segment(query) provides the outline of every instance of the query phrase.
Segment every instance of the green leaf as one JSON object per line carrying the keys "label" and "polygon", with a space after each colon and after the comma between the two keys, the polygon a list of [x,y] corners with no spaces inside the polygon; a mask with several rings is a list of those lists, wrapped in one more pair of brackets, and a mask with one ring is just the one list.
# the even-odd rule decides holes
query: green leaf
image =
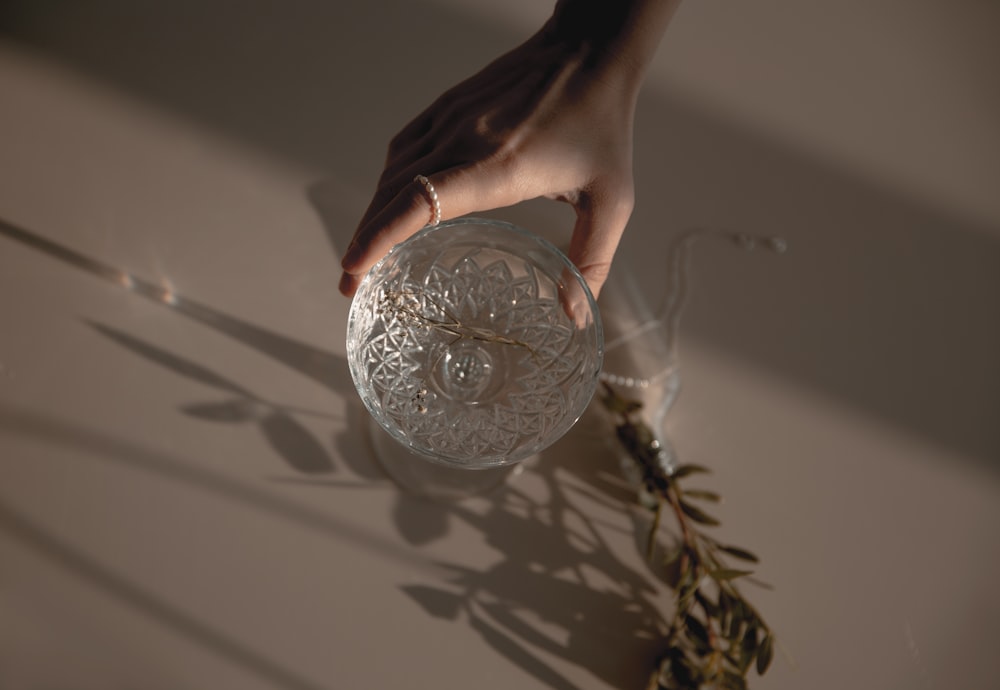
{"label": "green leaf", "polygon": [[708,573],[711,577],[717,581],[727,581],[746,576],[751,575],[754,571],[723,568],[721,569],[713,570]]}
{"label": "green leaf", "polygon": [[740,636],[742,621],[735,613],[729,621],[729,625],[725,632],[725,638],[734,644],[740,639]]}
{"label": "green leaf", "polygon": [[735,558],[756,563],[759,562],[759,558],[754,554],[744,549],[732,546],[718,546],[719,550]]}
{"label": "green leaf", "polygon": [[712,491],[696,489],[689,490],[684,490],[682,493],[687,496],[694,499],[700,499],[718,503],[722,501],[722,497],[717,493]]}
{"label": "green leaf", "polygon": [[697,680],[698,670],[696,666],[687,656],[684,650],[677,645],[667,651],[667,658],[662,662],[660,680],[667,679],[670,688],[698,688]]}
{"label": "green leaf", "polygon": [[678,547],[669,552],[663,559],[663,567],[669,567],[678,562],[681,556],[684,552],[683,548]]}
{"label": "green leaf", "polygon": [[656,540],[661,521],[664,503],[658,502],[655,509],[653,521],[650,527],[647,540],[646,553],[646,559],[651,561],[656,549]]}
{"label": "green leaf", "polygon": [[694,595],[696,600],[705,612],[708,617],[718,619],[720,616],[720,609],[718,605],[710,599],[702,594],[701,590],[697,590]]}
{"label": "green leaf", "polygon": [[697,590],[698,582],[698,578],[692,571],[688,571],[682,578],[677,590],[677,605],[682,608],[687,606],[691,598]]}
{"label": "green leaf", "polygon": [[755,623],[751,622],[748,626],[741,643],[740,666],[744,674],[753,660],[758,648],[758,641],[757,637],[758,629]]}
{"label": "green leaf", "polygon": [[720,588],[718,596],[718,605],[719,613],[718,617],[720,630],[724,634],[728,630],[732,615],[733,609],[733,604],[732,599],[725,589]]}
{"label": "green leaf", "polygon": [[773,636],[769,634],[764,637],[759,647],[756,659],[756,668],[758,675],[764,675],[771,663],[773,656]]}
{"label": "green leaf", "polygon": [[670,475],[672,479],[678,479],[697,473],[711,473],[711,470],[703,466],[694,464],[685,464],[674,468]]}
{"label": "green leaf", "polygon": [[685,628],[692,638],[707,645],[709,641],[708,633],[702,622],[690,614],[686,614],[684,620]]}
{"label": "green leaf", "polygon": [[699,509],[681,500],[680,505],[681,510],[689,517],[696,522],[709,526],[716,526],[721,524],[719,520],[711,516]]}
{"label": "green leaf", "polygon": [[734,598],[732,604],[732,615],[728,629],[725,633],[726,638],[734,644],[739,640],[742,627],[747,619],[747,614],[746,607],[742,599],[738,598]]}

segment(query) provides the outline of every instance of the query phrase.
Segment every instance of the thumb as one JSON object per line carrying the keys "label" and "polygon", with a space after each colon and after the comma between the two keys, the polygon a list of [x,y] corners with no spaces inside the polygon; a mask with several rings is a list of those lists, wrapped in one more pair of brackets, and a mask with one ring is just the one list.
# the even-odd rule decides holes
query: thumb
{"label": "thumb", "polygon": [[623,192],[601,194],[589,192],[581,195],[575,206],[577,217],[570,245],[568,258],[576,265],[596,299],[608,276],[615,253],[634,206],[634,198],[630,189]]}

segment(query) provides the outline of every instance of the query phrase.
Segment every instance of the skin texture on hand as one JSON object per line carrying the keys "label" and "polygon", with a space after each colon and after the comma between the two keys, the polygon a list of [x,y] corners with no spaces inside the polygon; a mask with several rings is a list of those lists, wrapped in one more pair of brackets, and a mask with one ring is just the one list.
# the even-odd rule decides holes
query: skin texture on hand
{"label": "skin texture on hand", "polygon": [[[633,207],[632,142],[635,105],[649,51],[648,40],[621,41],[632,13],[621,12],[622,28],[612,36],[588,41],[588,25],[575,12],[558,11],[540,32],[445,93],[393,137],[375,194],[342,261],[341,293],[352,296],[365,272],[394,246],[431,221],[431,202],[423,185],[413,180],[417,174],[428,176],[437,192],[444,220],[542,197],[568,202],[575,208],[577,218],[568,256],[580,270],[596,296],[600,290]],[[633,5],[663,7],[675,5],[675,0],[637,0]],[[586,11],[591,0],[570,0],[562,4]],[[656,42],[669,17],[669,11],[660,28],[653,27]],[[599,34],[609,23],[599,21],[592,33]],[[630,35],[646,36],[648,28]]]}

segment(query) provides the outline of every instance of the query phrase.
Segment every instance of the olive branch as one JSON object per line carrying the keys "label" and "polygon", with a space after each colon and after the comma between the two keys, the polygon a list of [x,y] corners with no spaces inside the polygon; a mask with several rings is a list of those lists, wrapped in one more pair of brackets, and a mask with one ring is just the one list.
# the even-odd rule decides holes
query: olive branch
{"label": "olive branch", "polygon": [[753,665],[760,676],[766,672],[772,660],[775,641],[772,632],[760,614],[743,596],[736,584],[737,580],[751,576],[752,570],[730,566],[729,558],[751,564],[758,562],[758,558],[747,550],[722,543],[704,532],[702,528],[718,526],[720,522],[693,502],[720,502],[720,496],[713,491],[685,488],[682,483],[688,476],[710,472],[707,468],[692,463],[671,467],[665,461],[665,451],[650,428],[638,415],[642,403],[622,398],[605,382],[602,403],[614,417],[617,438],[641,474],[644,491],[654,498],[653,519],[646,546],[647,560],[653,562],[657,535],[663,515],[667,510],[674,515],[681,533],[680,544],[660,565],[677,573],[675,611],[665,636],[666,647],[650,677],[646,690],[693,690],[715,686],[724,690],[746,690],[748,672]]}

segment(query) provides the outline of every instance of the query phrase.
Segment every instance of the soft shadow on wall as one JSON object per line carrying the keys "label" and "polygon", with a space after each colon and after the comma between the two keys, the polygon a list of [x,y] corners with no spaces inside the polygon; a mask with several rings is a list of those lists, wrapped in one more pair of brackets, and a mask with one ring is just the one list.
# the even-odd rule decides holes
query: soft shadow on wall
{"label": "soft shadow on wall", "polygon": [[[1000,398],[1000,246],[996,234],[870,184],[852,171],[839,170],[742,129],[737,122],[648,89],[638,111],[636,164],[638,207],[622,246],[620,268],[638,275],[650,294],[663,290],[663,265],[673,237],[701,226],[788,237],[792,251],[760,270],[758,262],[716,247],[698,252],[683,334],[691,346],[703,341],[923,438],[993,465],[1000,456],[1000,431],[993,422]],[[342,248],[366,202],[390,135],[440,93],[522,39],[437,6],[387,0],[375,3],[180,2],[151,5],[107,0],[98,3],[10,2],[0,12],[4,35],[136,96],[218,129],[221,133],[330,175],[302,193],[319,209],[336,248]],[[518,219],[527,225],[551,223],[552,214],[530,211]]]}

